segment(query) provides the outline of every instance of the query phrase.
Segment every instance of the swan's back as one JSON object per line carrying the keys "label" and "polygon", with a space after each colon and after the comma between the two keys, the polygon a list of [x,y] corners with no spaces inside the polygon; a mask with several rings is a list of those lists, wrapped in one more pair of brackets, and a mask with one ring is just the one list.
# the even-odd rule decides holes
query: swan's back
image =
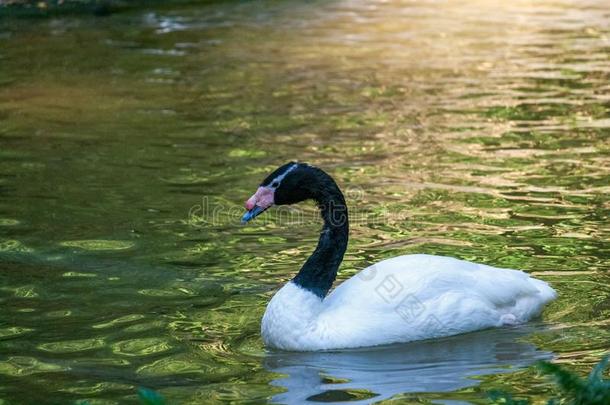
{"label": "swan's back", "polygon": [[540,314],[544,306],[555,298],[556,292],[544,282],[533,278],[521,271],[497,268],[447,257],[424,255],[405,255],[386,260],[369,267],[337,287],[324,301],[317,328],[323,331],[328,344],[335,347],[354,347],[417,340],[457,334],[501,325],[522,323]]}

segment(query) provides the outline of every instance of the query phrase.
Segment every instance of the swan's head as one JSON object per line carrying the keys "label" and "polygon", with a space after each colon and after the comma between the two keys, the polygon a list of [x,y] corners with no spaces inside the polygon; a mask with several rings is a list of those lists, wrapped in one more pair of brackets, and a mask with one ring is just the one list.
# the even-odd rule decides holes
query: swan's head
{"label": "swan's head", "polygon": [[316,199],[320,192],[319,179],[324,173],[319,169],[304,163],[290,162],[279,167],[266,177],[257,190],[245,203],[245,207],[248,211],[242,216],[242,223],[246,223],[260,214],[273,205],[281,205],[294,204],[309,199]]}

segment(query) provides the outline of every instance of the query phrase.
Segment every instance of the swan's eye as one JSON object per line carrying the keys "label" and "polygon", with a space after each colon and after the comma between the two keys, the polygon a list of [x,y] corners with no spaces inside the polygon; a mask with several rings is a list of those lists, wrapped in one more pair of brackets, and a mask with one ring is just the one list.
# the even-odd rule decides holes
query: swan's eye
{"label": "swan's eye", "polygon": [[272,181],[271,187],[273,188],[277,188],[279,186],[279,182],[275,181],[273,183]]}

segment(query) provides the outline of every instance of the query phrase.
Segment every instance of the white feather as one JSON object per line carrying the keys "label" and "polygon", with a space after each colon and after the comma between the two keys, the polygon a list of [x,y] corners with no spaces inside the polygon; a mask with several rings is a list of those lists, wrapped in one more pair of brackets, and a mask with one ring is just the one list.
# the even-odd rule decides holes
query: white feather
{"label": "white feather", "polygon": [[540,314],[544,306],[556,297],[556,293],[547,283],[533,278],[521,271],[497,268],[446,257],[427,255],[407,255],[388,259],[367,268],[341,284],[323,299],[289,281],[270,301],[262,320],[262,336],[266,345],[283,350],[310,351],[371,346],[449,336],[502,325],[523,323]]}

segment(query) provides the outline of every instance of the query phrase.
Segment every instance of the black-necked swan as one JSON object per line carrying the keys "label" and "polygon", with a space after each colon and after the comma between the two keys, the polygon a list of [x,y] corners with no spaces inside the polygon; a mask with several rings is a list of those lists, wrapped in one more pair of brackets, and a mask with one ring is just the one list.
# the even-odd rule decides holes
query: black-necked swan
{"label": "black-necked swan", "polygon": [[545,305],[556,297],[556,292],[545,282],[531,277],[522,271],[498,268],[442,256],[419,254],[399,256],[374,264],[342,283],[329,293],[348,244],[348,213],[344,196],[333,179],[321,169],[304,163],[290,162],[279,167],[262,182],[256,192],[244,203],[247,210],[241,221],[246,223],[273,205],[293,204],[310,199],[317,203],[324,223],[317,247],[294,278],[281,288],[271,299],[262,318],[261,329],[263,341],[268,347],[294,351],[311,351],[362,347],[442,337],[493,327],[523,323],[540,314]]}

